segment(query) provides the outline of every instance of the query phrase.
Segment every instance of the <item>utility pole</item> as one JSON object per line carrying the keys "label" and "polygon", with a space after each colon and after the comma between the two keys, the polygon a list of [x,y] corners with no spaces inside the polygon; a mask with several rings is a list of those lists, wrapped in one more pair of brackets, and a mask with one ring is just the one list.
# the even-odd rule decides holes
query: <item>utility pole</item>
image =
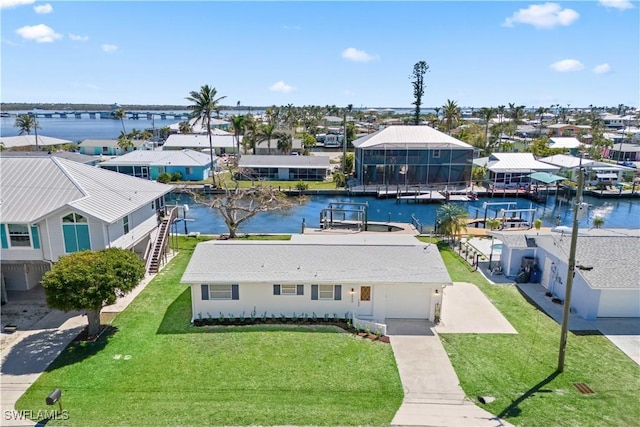
{"label": "utility pole", "polygon": [[345,176],[345,180],[346,178],[346,157],[347,135],[347,111],[345,108],[343,111],[343,158],[342,171]]}
{"label": "utility pole", "polygon": [[584,171],[581,165],[578,171],[578,176],[576,198],[573,210],[573,222],[570,246],[568,271],[567,273],[562,325],[558,361],[557,372],[562,373],[564,369],[564,364],[567,341],[567,336],[571,302],[571,295],[573,280],[575,273],[576,255],[576,251],[578,232],[578,226],[579,220],[578,216],[584,183]]}

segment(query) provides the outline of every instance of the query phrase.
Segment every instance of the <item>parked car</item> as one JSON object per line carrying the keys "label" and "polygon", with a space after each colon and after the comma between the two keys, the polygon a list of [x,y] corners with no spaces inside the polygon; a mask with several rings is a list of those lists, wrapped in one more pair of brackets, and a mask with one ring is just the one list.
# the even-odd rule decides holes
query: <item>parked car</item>
{"label": "parked car", "polygon": [[622,162],[618,162],[618,164],[623,166],[633,168],[637,168],[637,167],[635,163],[630,161],[624,161]]}

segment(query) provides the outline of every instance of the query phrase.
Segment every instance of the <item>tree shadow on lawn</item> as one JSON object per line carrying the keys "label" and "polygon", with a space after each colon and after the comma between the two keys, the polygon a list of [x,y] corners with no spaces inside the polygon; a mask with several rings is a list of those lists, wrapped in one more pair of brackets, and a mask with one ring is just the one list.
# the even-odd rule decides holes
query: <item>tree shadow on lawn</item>
{"label": "tree shadow on lawn", "polygon": [[527,399],[531,397],[535,396],[535,393],[548,393],[552,391],[550,390],[542,389],[542,387],[548,384],[552,381],[559,375],[559,371],[555,371],[546,378],[535,385],[527,391],[505,408],[498,414],[497,413],[497,418],[502,419],[508,419],[518,417],[522,411],[518,406]]}

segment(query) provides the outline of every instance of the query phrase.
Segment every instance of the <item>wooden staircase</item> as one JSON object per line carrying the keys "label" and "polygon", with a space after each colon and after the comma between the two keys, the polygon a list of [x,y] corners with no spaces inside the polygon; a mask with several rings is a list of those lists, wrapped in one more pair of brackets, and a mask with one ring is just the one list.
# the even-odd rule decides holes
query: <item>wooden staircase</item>
{"label": "wooden staircase", "polygon": [[162,263],[163,257],[165,256],[169,241],[170,226],[177,215],[177,208],[173,208],[168,215],[163,216],[158,229],[158,233],[152,249],[147,259],[147,272],[152,274],[158,272]]}

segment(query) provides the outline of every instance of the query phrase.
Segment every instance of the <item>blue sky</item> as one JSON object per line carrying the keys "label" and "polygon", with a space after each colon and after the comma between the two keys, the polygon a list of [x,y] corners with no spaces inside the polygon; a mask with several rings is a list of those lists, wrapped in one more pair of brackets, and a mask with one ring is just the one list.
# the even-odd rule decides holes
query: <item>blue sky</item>
{"label": "blue sky", "polygon": [[462,106],[480,107],[514,104],[529,106],[569,105],[573,107],[628,105],[637,107],[640,101],[640,9],[638,1],[619,0],[547,2],[511,1],[316,2],[130,1],[63,1],[1,0],[1,101],[6,102],[48,102],[188,105],[185,96],[205,83],[215,87],[226,105],[324,105],[410,108],[413,98],[410,76],[414,64],[422,59],[429,64],[422,107],[442,106],[449,98]]}

